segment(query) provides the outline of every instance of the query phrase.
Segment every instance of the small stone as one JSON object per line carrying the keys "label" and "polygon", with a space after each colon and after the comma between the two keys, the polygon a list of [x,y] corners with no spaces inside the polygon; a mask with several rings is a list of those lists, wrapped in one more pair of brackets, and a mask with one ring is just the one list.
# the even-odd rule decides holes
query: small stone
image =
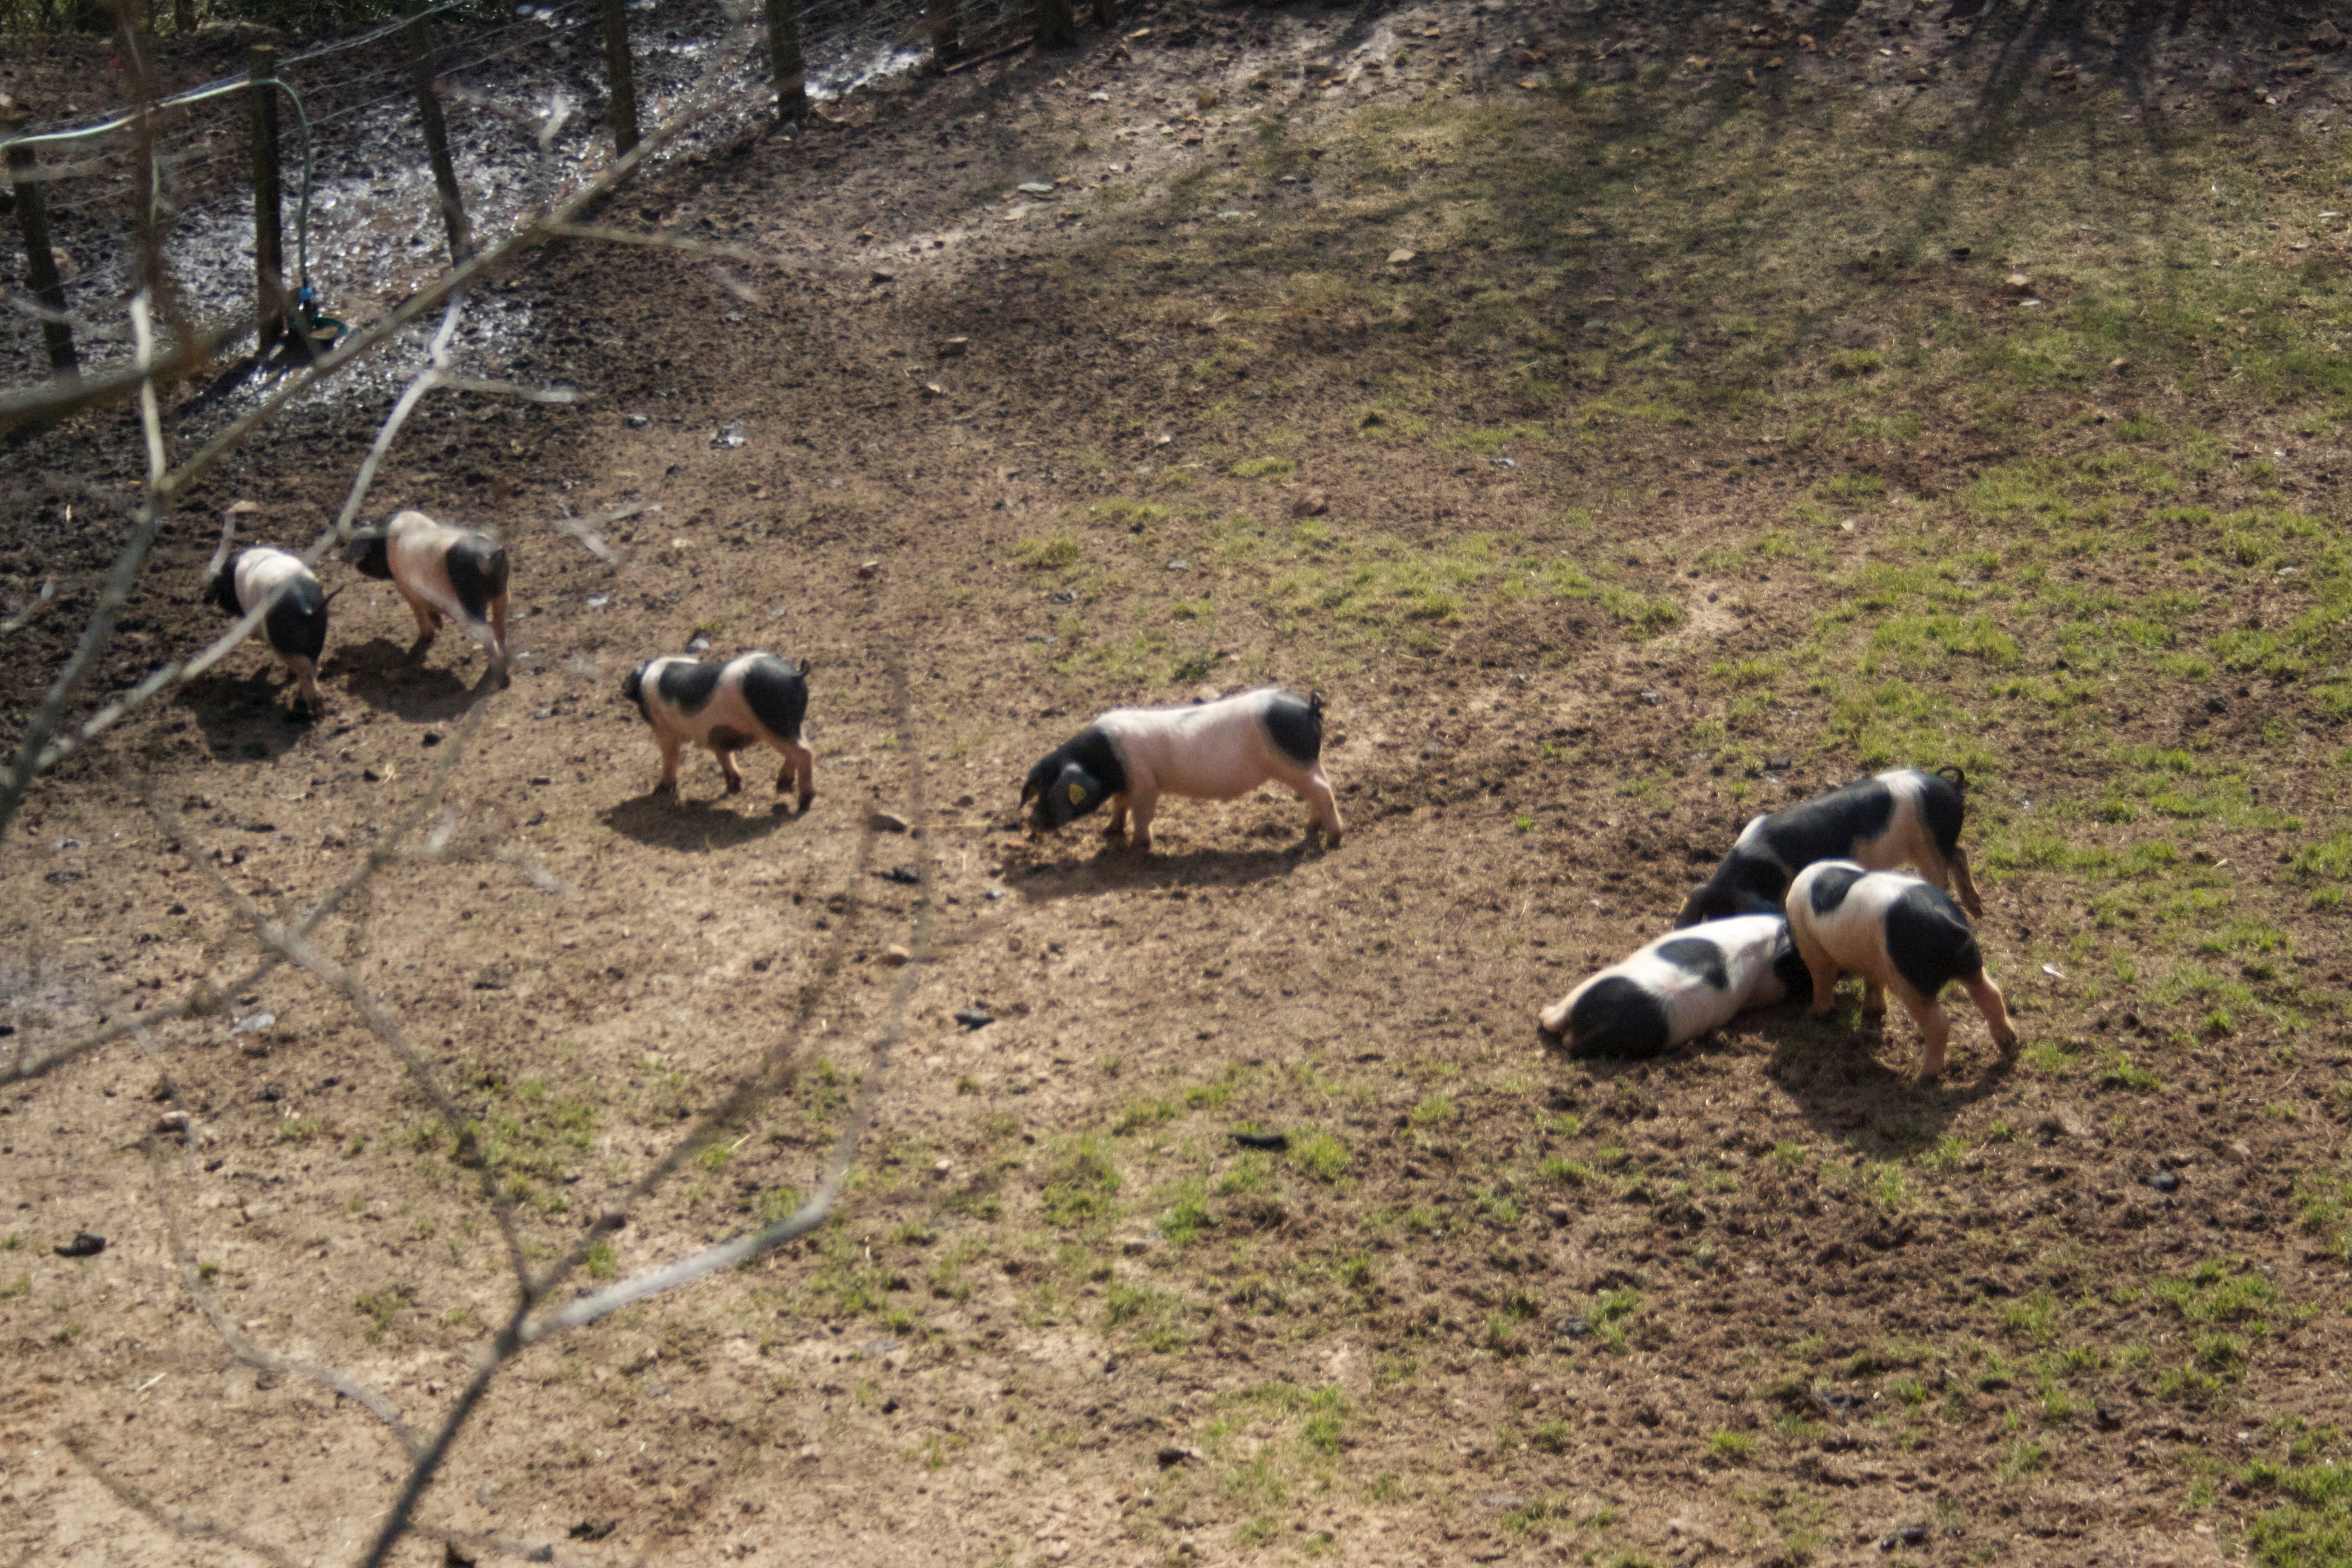
{"label": "small stone", "polygon": [[1164,1469],[1198,1458],[1196,1450],[1170,1444],[1158,1449],[1155,1458],[1160,1467]]}
{"label": "small stone", "polygon": [[878,574],[880,563],[878,560],[869,559],[860,563],[856,570],[856,574],[859,581],[870,581]]}
{"label": "small stone", "polygon": [[967,1007],[953,1015],[954,1021],[966,1030],[977,1030],[994,1022],[992,1016],[975,1007]]}
{"label": "small stone", "polygon": [[58,1256],[70,1258],[95,1257],[104,1250],[108,1244],[105,1237],[91,1232],[81,1231],[77,1233],[70,1242],[55,1247],[53,1250]]}
{"label": "small stone", "polygon": [[2178,1173],[2165,1167],[2158,1167],[2149,1173],[2144,1179],[2147,1184],[2159,1194],[2170,1194],[2178,1191],[2181,1182]]}
{"label": "small stone", "polygon": [[2346,36],[2332,21],[2321,20],[2308,36],[2308,42],[2315,49],[2334,49],[2343,47],[2346,41]]}
{"label": "small stone", "polygon": [[1150,1251],[1154,1244],[1151,1237],[1141,1236],[1125,1237],[1120,1244],[1122,1252],[1128,1256],[1140,1256]]}
{"label": "small stone", "polygon": [[899,967],[912,962],[911,952],[901,944],[892,944],[885,948],[881,960],[888,967]]}
{"label": "small stone", "polygon": [[879,809],[869,811],[866,820],[867,826],[874,831],[904,835],[910,831],[911,826],[907,819],[894,813]]}
{"label": "small stone", "polygon": [[1927,1541],[1929,1533],[1928,1526],[1919,1521],[1902,1526],[1881,1540],[1878,1545],[1882,1551],[1891,1552],[1903,1547],[1918,1547]]}
{"label": "small stone", "polygon": [[935,382],[922,384],[921,394],[925,398],[935,399],[942,397],[946,395],[944,385]]}
{"label": "small stone", "polygon": [[1962,245],[1951,247],[1948,253],[1953,261],[1966,261],[1972,254],[1972,247]]}
{"label": "small stone", "polygon": [[1310,488],[1299,490],[1294,495],[1289,512],[1295,520],[1324,515],[1328,510],[1328,498],[1322,489]]}
{"label": "small stone", "polygon": [[1417,253],[1411,248],[1398,247],[1388,254],[1387,262],[1391,265],[1403,265],[1415,260]]}
{"label": "small stone", "polygon": [[2005,285],[2011,291],[2020,294],[2027,293],[2032,287],[2032,282],[2028,275],[2020,270],[2008,275],[2004,280]]}
{"label": "small stone", "polygon": [[1023,195],[1041,196],[1053,195],[1055,187],[1048,182],[1033,181],[1021,183],[1014,188]]}
{"label": "small stone", "polygon": [[1565,1205],[1553,1204],[1545,1208],[1545,1216],[1552,1225],[1564,1226],[1572,1221],[1572,1214]]}
{"label": "small stone", "polygon": [[934,1162],[931,1170],[935,1179],[945,1179],[953,1170],[953,1162],[944,1156]]}
{"label": "small stone", "polygon": [[1579,1316],[1562,1319],[1556,1326],[1555,1332],[1559,1337],[1572,1339],[1585,1337],[1591,1332],[1591,1326],[1588,1319]]}
{"label": "small stone", "polygon": [[283,1085],[271,1081],[263,1085],[257,1097],[261,1102],[273,1103],[283,1101],[287,1092]]}
{"label": "small stone", "polygon": [[1190,570],[1190,563],[1188,558],[1175,558],[1167,563],[1166,570],[1172,572],[1183,572]]}
{"label": "small stone", "polygon": [[633,412],[625,416],[625,425],[630,428],[643,428],[649,425],[650,421],[649,416],[640,412]]}
{"label": "small stone", "polygon": [[152,1130],[157,1134],[184,1134],[190,1124],[190,1119],[185,1112],[174,1110],[164,1114],[157,1120]]}
{"label": "small stone", "polygon": [[1255,1150],[1276,1152],[1287,1151],[1288,1145],[1287,1135],[1279,1132],[1263,1133],[1235,1131],[1233,1135],[1234,1142],[1241,1147]]}
{"label": "small stone", "polygon": [[945,340],[939,349],[939,358],[962,357],[968,350],[970,340],[964,336],[955,336]]}
{"label": "small stone", "polygon": [[442,731],[427,729],[420,738],[421,745],[428,748],[439,745],[444,738]]}
{"label": "small stone", "polygon": [[877,286],[886,285],[895,281],[896,273],[889,269],[877,268],[870,272],[871,282]]}
{"label": "small stone", "polygon": [[1641,700],[1643,704],[1654,707],[1661,705],[1664,700],[1661,694],[1654,690],[1645,690],[1641,695]]}

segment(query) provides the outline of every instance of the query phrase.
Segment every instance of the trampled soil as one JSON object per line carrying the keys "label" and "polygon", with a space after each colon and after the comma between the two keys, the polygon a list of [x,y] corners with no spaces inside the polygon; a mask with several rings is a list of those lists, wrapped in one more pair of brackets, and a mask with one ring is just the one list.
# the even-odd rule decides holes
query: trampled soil
{"label": "trampled soil", "polygon": [[[516,557],[515,683],[460,731],[483,659],[450,634],[418,665],[392,594],[362,580],[335,601],[324,720],[299,726],[257,647],[37,789],[0,867],[0,1016],[22,1048],[248,972],[255,950],[192,856],[278,914],[319,898],[468,745],[446,804],[317,940],[381,998],[485,1130],[531,1258],[553,1258],[814,1005],[793,1081],[638,1211],[593,1272],[628,1275],[779,1215],[814,1186],[886,1015],[929,855],[938,934],[839,1216],[814,1238],[529,1352],[494,1387],[422,1510],[464,1549],[570,1563],[1737,1562],[2317,1563],[2346,1392],[2344,853],[2343,642],[2262,647],[2341,602],[2345,451],[2326,379],[2231,380],[2245,330],[2210,308],[2161,371],[2040,338],[2011,270],[2055,317],[2128,267],[2029,247],[1971,182],[2030,179],[2030,128],[2138,123],[2176,184],[2263,148],[2280,219],[2240,208],[2145,265],[2290,269],[2339,327],[2344,235],[2315,216],[2347,63],[2301,20],[1989,12],[1964,5],[1622,17],[1526,7],[1144,12],[1066,56],[1012,58],[856,95],[793,138],[755,132],[620,196],[603,222],[781,253],[787,265],[567,244],[507,277],[538,336],[473,354],[475,374],[592,389],[574,410],[457,395],[427,405],[377,479],[369,515],[412,504],[502,534]],[[271,1352],[338,1366],[430,1431],[512,1303],[503,1243],[430,1104],[342,998],[282,972],[230,1002],[0,1094],[0,1543],[26,1563],[236,1561],[168,1533],[154,1510],[339,1562],[363,1546],[405,1466],[385,1426],[310,1382],[237,1365],[176,1275],[160,1187],[233,1324]],[[1749,814],[1895,761],[1967,764],[1987,951],[2030,1046],[2004,1066],[1961,1003],[1947,1079],[1916,1085],[1914,1035],[1769,1010],[1656,1064],[1569,1063],[1538,1045],[1537,1008],[1657,932]],[[1033,843],[1013,822],[1025,767],[1100,709],[1266,681],[1323,693],[1346,840],[1310,847],[1287,797],[1168,807],[1148,859],[1078,829]],[[336,510],[383,405],[299,410],[190,498],[92,690],[115,691],[215,629],[191,601],[224,506],[252,500],[251,538],[307,542]],[[766,764],[731,798],[704,757],[669,801],[621,676],[695,639],[813,658],[814,809],[776,810]],[[1729,254],[1654,242],[1709,176],[1666,170],[1639,93],[1680,102],[1692,143],[1764,116],[1757,189],[1787,174],[1816,213],[1869,184],[1821,170],[1932,112],[1963,148],[1901,233],[1789,262],[1769,195],[1728,195]],[[0,598],[62,573],[60,604],[8,641],[12,734],[69,646],[114,540],[65,524],[65,500],[136,473],[135,431],[103,420],[20,447]],[[1595,191],[1571,221],[1479,163],[1557,101],[1588,121]],[[1751,301],[1711,295],[1715,265],[1788,277],[1794,345],[1766,364]],[[921,766],[925,837],[865,832]],[[1979,507],[1987,476],[2032,470],[2062,501]],[[202,1131],[191,1168],[154,1129],[174,1095]],[[2080,487],[2171,464],[2110,511]],[[138,804],[144,788],[182,814],[178,853]],[[906,670],[916,744],[901,746],[891,664]]]}

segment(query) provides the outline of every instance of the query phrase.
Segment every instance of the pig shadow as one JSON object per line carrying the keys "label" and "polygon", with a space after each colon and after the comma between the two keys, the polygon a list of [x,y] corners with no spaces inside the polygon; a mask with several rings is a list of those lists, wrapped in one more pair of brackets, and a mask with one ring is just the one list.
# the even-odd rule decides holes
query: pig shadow
{"label": "pig shadow", "polygon": [[316,721],[291,714],[293,680],[273,663],[242,677],[211,676],[193,683],[181,693],[177,703],[194,720],[216,760],[274,761],[301,742]]}
{"label": "pig shadow", "polygon": [[1649,1066],[1671,1071],[1677,1063],[1717,1054],[1753,1054],[1760,1043],[1771,1046],[1766,1074],[1794,1103],[1809,1127],[1854,1153],[1876,1160],[1907,1159],[1937,1145],[1963,1108],[2005,1091],[2013,1068],[1980,1034],[1973,1042],[1957,1016],[1944,1075],[1939,1081],[1922,1084],[1915,1077],[1921,1040],[1906,1024],[1853,1026],[1839,1016],[1816,1020],[1794,1004],[1744,1013],[1733,1025],[1654,1058],[1570,1057],[1559,1040],[1537,1031],[1538,1046],[1554,1061],[1580,1065],[1596,1079],[1619,1079]]}
{"label": "pig shadow", "polygon": [[[409,721],[426,722],[452,720],[467,709],[484,669],[477,667],[472,680],[446,667],[423,664],[410,657],[406,648],[379,637],[359,644],[336,649],[320,666],[321,680],[331,680],[352,699]],[[446,637],[435,643],[427,657],[443,652],[448,641]],[[471,653],[473,646],[459,638],[459,644]]]}
{"label": "pig shadow", "polygon": [[1082,858],[1033,864],[1024,875],[1008,879],[1025,900],[1035,904],[1118,891],[1187,889],[1252,885],[1288,874],[1313,854],[1303,841],[1284,849],[1228,850],[1201,849],[1172,853],[1139,854],[1123,842],[1109,842],[1097,853]]}
{"label": "pig shadow", "polygon": [[2016,1064],[2001,1058],[1981,1026],[1972,1034],[1966,1026],[1976,1015],[1946,1006],[1953,1026],[1942,1078],[1924,1084],[1915,1076],[1924,1044],[1906,1018],[1891,1010],[1885,1021],[1859,1026],[1849,1023],[1850,1008],[1820,1020],[1791,1005],[1763,1013],[1774,1049],[1766,1075],[1791,1099],[1809,1126],[1855,1153],[1880,1160],[1896,1160],[1921,1153],[1940,1142],[1961,1110],[2006,1090]]}
{"label": "pig shadow", "polygon": [[704,853],[732,847],[772,836],[787,823],[799,820],[789,808],[790,796],[782,797],[776,806],[753,815],[743,815],[735,802],[758,799],[748,786],[743,795],[698,799],[647,794],[612,806],[601,814],[601,820],[612,830],[649,847],[684,853]]}

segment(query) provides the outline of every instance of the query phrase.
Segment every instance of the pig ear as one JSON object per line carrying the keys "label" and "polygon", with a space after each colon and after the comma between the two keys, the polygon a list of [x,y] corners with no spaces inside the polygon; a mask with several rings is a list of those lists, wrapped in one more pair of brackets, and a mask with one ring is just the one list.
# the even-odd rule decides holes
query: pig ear
{"label": "pig ear", "polygon": [[1036,797],[1040,792],[1040,787],[1035,779],[1034,777],[1024,782],[1020,799],[1022,804],[1026,805]]}
{"label": "pig ear", "polygon": [[812,673],[814,667],[814,661],[807,658],[803,658],[797,663],[797,672],[804,679]]}

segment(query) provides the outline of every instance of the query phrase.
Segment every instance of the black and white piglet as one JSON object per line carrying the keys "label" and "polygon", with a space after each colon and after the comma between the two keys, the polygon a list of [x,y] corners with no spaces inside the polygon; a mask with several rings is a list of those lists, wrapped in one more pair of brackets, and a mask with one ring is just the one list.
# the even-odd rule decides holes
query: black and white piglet
{"label": "black and white piglet", "polygon": [[414,510],[399,512],[381,530],[355,533],[347,558],[364,575],[391,582],[415,615],[419,634],[411,654],[420,657],[435,638],[444,617],[456,620],[499,666],[501,688],[510,683],[505,668],[509,566],[506,549],[486,534],[438,523]]}
{"label": "black and white piglet", "polygon": [[1111,710],[1036,763],[1027,775],[1021,796],[1037,832],[1051,832],[1109,803],[1112,811],[1106,835],[1116,837],[1132,814],[1132,844],[1139,851],[1150,848],[1150,825],[1161,794],[1223,801],[1238,798],[1270,782],[1282,784],[1309,805],[1309,831],[1319,829],[1335,847],[1343,830],[1332,792],[1320,763],[1323,704],[1318,695],[1303,699],[1281,689],[1265,688],[1204,703],[1179,707]]}
{"label": "black and white piglet", "polygon": [[1892,992],[1917,1025],[1926,1042],[1920,1078],[1937,1078],[1944,1070],[1948,1027],[1937,999],[1948,983],[1959,981],[1980,1011],[2003,1058],[2013,1055],[2019,1042],[1999,988],[1986,974],[1978,942],[1963,911],[1944,890],[1916,876],[1868,869],[1851,859],[1819,861],[1795,877],[1784,904],[1791,940],[1810,973],[1814,1016],[1828,1015],[1841,972],[1859,973],[1864,979],[1863,1011],[1866,1016],[1884,1016],[1886,992]]}
{"label": "black and white piglet", "polygon": [[1893,770],[1750,820],[1714,874],[1691,890],[1675,923],[1680,928],[1734,914],[1780,913],[1792,878],[1816,861],[1847,858],[1873,869],[1913,864],[1940,889],[1956,880],[1961,900],[1972,913],[1981,913],[1980,902],[1958,839],[1965,816],[1965,775],[1956,767],[1933,772]]}
{"label": "black and white piglet", "polygon": [[1545,1035],[1563,1038],[1571,1055],[1636,1058],[1654,1057],[1726,1025],[1738,1012],[1809,995],[1809,973],[1792,947],[1787,922],[1778,915],[1745,915],[1710,922],[1661,938],[1627,959],[1590,977],[1538,1016]]}
{"label": "black and white piglet", "polygon": [[297,681],[296,711],[314,715],[324,706],[315,681],[317,667],[327,639],[329,598],[308,566],[297,555],[271,547],[253,547],[240,552],[225,564],[215,564],[204,584],[204,597],[230,617],[246,616],[277,593],[261,624],[269,647]]}
{"label": "black and white piglet", "polygon": [[814,796],[814,758],[802,741],[810,662],[804,658],[796,666],[766,652],[751,652],[709,665],[687,657],[656,658],[639,665],[625,679],[621,689],[652,728],[664,762],[656,793],[676,792],[680,749],[688,742],[706,746],[719,758],[730,795],[742,789],[742,778],[734,752],[765,744],[785,758],[775,784],[779,793],[797,780],[797,809],[805,813]]}

